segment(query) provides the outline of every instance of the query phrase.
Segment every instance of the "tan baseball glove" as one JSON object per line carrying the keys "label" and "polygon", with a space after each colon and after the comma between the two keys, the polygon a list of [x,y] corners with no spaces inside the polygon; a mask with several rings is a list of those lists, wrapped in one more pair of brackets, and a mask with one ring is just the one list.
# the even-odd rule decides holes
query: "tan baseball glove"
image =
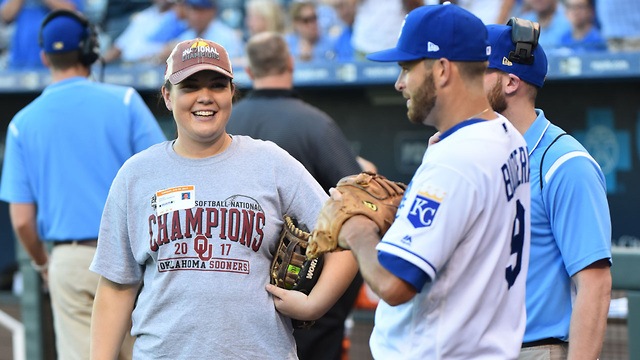
{"label": "tan baseball glove", "polygon": [[381,236],[385,234],[395,219],[395,215],[406,188],[405,184],[392,181],[381,175],[368,172],[363,172],[356,175],[348,176],[340,180],[335,189],[343,195],[339,201],[331,197],[323,206],[320,212],[314,229],[311,235],[306,251],[307,258],[313,259],[324,253],[343,249],[338,244],[338,236],[341,228],[345,221],[356,215],[365,215],[378,225]]}

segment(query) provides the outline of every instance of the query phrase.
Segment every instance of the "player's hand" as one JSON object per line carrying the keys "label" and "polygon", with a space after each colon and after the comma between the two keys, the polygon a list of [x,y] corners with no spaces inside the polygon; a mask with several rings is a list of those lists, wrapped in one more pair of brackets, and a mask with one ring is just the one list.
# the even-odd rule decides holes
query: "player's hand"
{"label": "player's hand", "polygon": [[[362,215],[356,215],[344,222],[338,237],[338,246],[349,250],[352,246],[349,241],[357,241],[358,235],[367,232],[372,232],[379,233],[380,229],[376,223],[367,217]],[[329,188],[329,194],[333,200],[340,201],[342,197],[340,191],[334,188]]]}
{"label": "player's hand", "polygon": [[311,307],[307,303],[309,299],[307,295],[299,291],[284,289],[271,284],[266,284],[266,291],[273,295],[273,301],[277,311],[286,316],[300,320],[315,320],[305,311]]}
{"label": "player's hand", "polygon": [[440,141],[440,132],[436,132],[433,136],[430,137],[428,142],[428,146],[435,144]]}
{"label": "player's hand", "polygon": [[[335,188],[330,188],[329,191],[330,196],[333,200],[340,201],[342,198],[342,193],[338,190]],[[350,248],[347,245],[346,240],[343,236],[339,236],[338,239],[338,246],[339,246],[346,249]]]}
{"label": "player's hand", "polygon": [[375,243],[379,242],[381,238],[379,234],[380,230],[377,224],[366,216],[360,215],[356,215],[344,222],[338,237],[338,244],[339,246],[351,249],[358,248],[362,242],[369,238],[375,238]]}

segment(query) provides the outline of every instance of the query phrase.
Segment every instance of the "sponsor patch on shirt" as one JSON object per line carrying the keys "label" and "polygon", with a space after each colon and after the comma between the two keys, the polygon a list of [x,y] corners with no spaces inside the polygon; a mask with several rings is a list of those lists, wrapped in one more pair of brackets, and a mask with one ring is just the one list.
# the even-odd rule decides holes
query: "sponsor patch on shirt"
{"label": "sponsor patch on shirt", "polygon": [[421,192],[419,191],[414,200],[408,213],[407,218],[415,228],[422,228],[431,226],[438,209],[446,193],[439,197],[437,196],[437,192],[431,192],[427,191]]}

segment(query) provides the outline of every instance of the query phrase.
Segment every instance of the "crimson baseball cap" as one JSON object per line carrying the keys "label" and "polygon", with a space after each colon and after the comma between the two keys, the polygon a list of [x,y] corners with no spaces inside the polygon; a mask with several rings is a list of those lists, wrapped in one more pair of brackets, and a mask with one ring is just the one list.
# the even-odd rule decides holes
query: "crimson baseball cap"
{"label": "crimson baseball cap", "polygon": [[71,16],[63,15],[59,15],[47,22],[41,30],[41,45],[45,53],[49,53],[66,52],[78,49],[82,46],[88,34],[88,28],[79,22],[79,20]]}
{"label": "crimson baseball cap", "polygon": [[373,61],[388,62],[410,61],[425,58],[446,58],[451,61],[487,61],[491,50],[487,38],[487,30],[482,21],[470,12],[454,4],[446,3],[442,5],[432,5],[417,7],[406,16],[396,47],[367,55],[366,58]]}
{"label": "crimson baseball cap", "polygon": [[166,61],[165,80],[174,85],[178,84],[191,75],[202,70],[210,70],[218,72],[232,79],[233,75],[232,65],[226,50],[220,45],[211,41],[197,38],[178,43],[174,48],[171,54]]}
{"label": "crimson baseball cap", "polygon": [[492,52],[489,58],[489,68],[497,69],[517,76],[521,79],[538,87],[542,87],[544,83],[548,67],[548,63],[546,55],[542,47],[538,44],[533,51],[533,63],[529,65],[514,62],[509,60],[509,53],[516,50],[516,45],[512,40],[512,27],[507,25],[488,25],[489,41],[492,48]]}

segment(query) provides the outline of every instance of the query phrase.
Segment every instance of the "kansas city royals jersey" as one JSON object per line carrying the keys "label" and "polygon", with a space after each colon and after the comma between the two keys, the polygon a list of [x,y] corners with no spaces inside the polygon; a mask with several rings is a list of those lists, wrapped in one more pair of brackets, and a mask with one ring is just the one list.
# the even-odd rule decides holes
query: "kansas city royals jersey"
{"label": "kansas city royals jersey", "polygon": [[381,301],[376,311],[375,324],[370,343],[374,358],[383,359],[514,359],[518,356],[525,327],[525,284],[529,255],[530,197],[528,153],[524,139],[505,117],[500,116],[494,120],[467,120],[442,134],[440,142],[429,147],[405,194],[394,223],[378,245],[380,263],[395,275],[412,284],[419,292],[410,302],[393,307]]}

